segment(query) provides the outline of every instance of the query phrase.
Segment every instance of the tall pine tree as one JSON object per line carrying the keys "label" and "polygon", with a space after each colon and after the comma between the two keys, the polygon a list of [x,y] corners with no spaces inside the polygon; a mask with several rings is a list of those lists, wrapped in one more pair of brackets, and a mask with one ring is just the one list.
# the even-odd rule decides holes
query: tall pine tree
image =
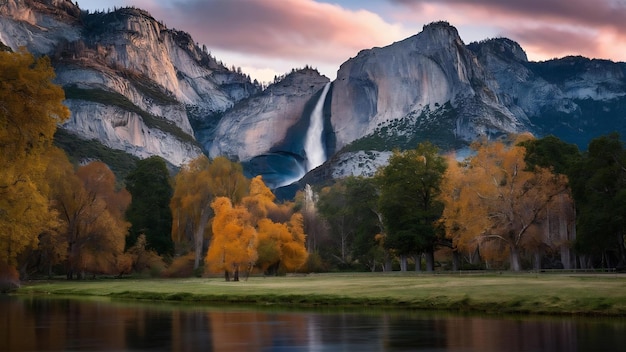
{"label": "tall pine tree", "polygon": [[132,247],[136,242],[138,237],[143,233],[146,238],[146,249],[155,250],[160,256],[172,256],[174,252],[174,245],[171,238],[172,216],[169,206],[173,191],[170,181],[169,173],[165,162],[161,157],[153,156],[138,162],[136,167],[126,178],[126,187],[132,196],[132,202],[126,213],[127,220],[132,224],[127,241],[127,248]]}

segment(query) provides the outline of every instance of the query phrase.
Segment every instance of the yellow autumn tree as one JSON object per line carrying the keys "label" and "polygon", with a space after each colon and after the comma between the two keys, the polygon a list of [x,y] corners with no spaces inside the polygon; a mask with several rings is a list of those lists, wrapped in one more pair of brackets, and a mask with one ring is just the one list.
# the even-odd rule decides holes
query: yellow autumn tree
{"label": "yellow autumn tree", "polygon": [[46,162],[42,155],[51,144],[57,124],[69,118],[69,110],[62,103],[64,96],[63,90],[53,83],[54,73],[48,58],[36,59],[23,49],[16,53],[0,52],[0,246],[0,262],[10,267],[17,264],[16,259],[21,252],[37,245],[39,235],[55,224],[55,216],[50,210],[44,177]]}
{"label": "yellow autumn tree", "polygon": [[94,162],[80,168],[75,172],[68,160],[58,159],[55,171],[49,171],[49,176],[57,179],[49,179],[53,188],[51,195],[54,206],[58,213],[64,229],[62,233],[66,250],[66,272],[68,279],[81,278],[87,273],[98,274],[98,273],[117,274],[124,271],[128,264],[128,259],[124,255],[125,238],[128,232],[129,225],[123,218],[124,211],[130,202],[130,195],[124,190],[116,190],[115,185],[115,177],[109,168],[101,162]]}
{"label": "yellow autumn tree", "polygon": [[290,236],[287,241],[283,244],[281,260],[281,264],[285,271],[295,271],[301,268],[306,262],[308,258],[308,252],[305,245],[306,241],[306,236],[304,232],[304,221],[302,213],[294,213],[287,224],[288,229],[290,233]]}
{"label": "yellow autumn tree", "polygon": [[306,262],[308,254],[305,245],[306,237],[303,230],[302,214],[293,212],[293,205],[279,204],[275,203],[276,197],[263,181],[260,175],[250,180],[249,194],[242,199],[240,204],[233,205],[228,198],[224,197],[217,198],[212,204],[215,214],[212,224],[212,231],[213,235],[205,261],[207,272],[224,272],[227,281],[232,274],[237,281],[241,270],[248,272],[255,266],[265,272],[270,271],[276,273],[280,267],[283,271],[293,271],[298,269]]}
{"label": "yellow autumn tree", "polygon": [[[84,255],[87,260],[85,270],[92,273],[117,274],[125,271],[128,259],[124,254],[124,249],[130,225],[125,219],[124,215],[131,201],[131,195],[125,188],[117,189],[115,176],[106,164],[99,161],[94,161],[77,169],[76,174],[81,181],[89,197],[96,200],[93,204],[96,211],[101,214],[96,221],[88,227],[90,232],[89,241],[85,242]],[[96,210],[102,207],[102,211]]]}
{"label": "yellow autumn tree", "polygon": [[463,163],[450,162],[443,184],[441,198],[445,205],[443,219],[448,237],[452,239],[454,246],[462,251],[473,252],[479,247],[481,254],[488,259],[498,260],[508,255],[511,270],[517,271],[521,270],[520,258],[521,252],[531,250],[539,245],[543,239],[540,226],[546,215],[546,210],[557,196],[567,191],[567,181],[564,176],[551,173],[549,169],[537,168],[532,171],[527,171],[524,159],[525,149],[517,144],[529,136],[520,136],[509,144],[502,142],[481,143],[474,145],[475,154]]}
{"label": "yellow autumn tree", "polygon": [[[308,255],[305,245],[306,239],[303,228],[303,216],[299,213],[293,213],[293,206],[275,204],[275,196],[262,180],[261,175],[251,179],[250,188],[250,194],[243,199],[243,204],[253,216],[258,235],[258,245],[257,250],[258,254],[257,265],[264,273],[277,273],[279,269],[286,271],[294,271],[298,269],[306,262]],[[282,221],[286,213],[292,213],[287,221]]]}
{"label": "yellow autumn tree", "polygon": [[59,219],[60,214],[55,206],[54,199],[59,180],[63,180],[67,177],[67,173],[73,173],[73,167],[69,162],[64,151],[58,148],[51,146],[45,154],[45,158],[47,162],[45,173],[45,178],[48,190],[47,193],[51,200],[52,208],[52,212],[56,214],[55,226],[51,226],[45,229],[39,236],[38,246],[32,252],[28,261],[36,263],[51,275],[53,266],[61,263],[66,259],[67,253],[67,242],[64,237],[67,224]]}
{"label": "yellow autumn tree", "polygon": [[172,239],[177,246],[179,254],[183,254],[189,251],[194,251],[194,270],[199,267],[203,252],[205,241],[208,237],[211,228],[207,226],[214,213],[211,206],[216,197],[226,197],[233,203],[237,204],[247,192],[249,183],[243,174],[242,168],[240,164],[232,162],[225,158],[219,157],[211,161],[206,156],[202,155],[182,167],[175,179],[174,193],[170,205],[173,219],[172,230]]}
{"label": "yellow autumn tree", "polygon": [[238,205],[234,207],[229,198],[225,197],[218,197],[212,202],[211,206],[215,214],[212,224],[213,235],[211,241],[205,260],[205,270],[209,272],[223,272],[226,281],[230,281],[231,274],[235,282],[239,280],[239,275],[242,270],[248,273],[252,268],[257,258],[257,234],[255,229],[251,222],[252,217],[245,207]]}

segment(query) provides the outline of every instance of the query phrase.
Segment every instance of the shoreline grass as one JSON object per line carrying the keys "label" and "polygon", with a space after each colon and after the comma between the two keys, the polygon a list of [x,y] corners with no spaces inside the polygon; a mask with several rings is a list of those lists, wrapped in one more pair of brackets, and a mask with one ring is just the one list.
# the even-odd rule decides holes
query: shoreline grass
{"label": "shoreline grass", "polygon": [[615,316],[626,316],[626,274],[508,274],[468,275],[424,275],[405,273],[378,274],[362,273],[341,274],[316,274],[304,276],[270,277],[251,277],[247,281],[229,282],[216,278],[170,279],[103,279],[76,281],[47,281],[26,283],[14,294],[27,295],[99,296],[115,299],[183,302],[205,304],[253,305],[295,307],[374,307],[409,310],[433,310],[468,313],[506,314],[579,315]]}

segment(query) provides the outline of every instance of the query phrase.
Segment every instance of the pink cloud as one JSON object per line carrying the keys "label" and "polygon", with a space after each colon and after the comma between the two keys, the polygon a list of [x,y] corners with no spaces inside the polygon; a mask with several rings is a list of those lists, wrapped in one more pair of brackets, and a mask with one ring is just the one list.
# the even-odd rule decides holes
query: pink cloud
{"label": "pink cloud", "polygon": [[391,2],[404,5],[417,14],[425,10],[431,13],[435,12],[457,24],[457,20],[465,24],[481,23],[500,35],[519,42],[527,52],[530,59],[536,60],[569,55],[582,55],[590,57],[605,58],[617,61],[626,61],[626,23],[626,3],[610,0],[524,0],[390,0]]}
{"label": "pink cloud", "polygon": [[509,29],[505,36],[516,40],[523,44],[523,47],[526,51],[531,53],[531,58],[535,60],[542,60],[561,57],[569,55],[581,55],[589,57],[595,57],[601,50],[601,45],[595,39],[594,33],[577,30],[556,28],[549,26],[540,26],[532,28],[524,27]]}
{"label": "pink cloud", "polygon": [[398,25],[389,24],[376,14],[363,10],[354,11],[345,9],[337,5],[316,2],[312,0],[249,0],[245,1],[215,0],[206,1],[198,0],[178,1],[167,7],[155,1],[142,1],[141,5],[149,10],[157,18],[163,18],[168,26],[190,32],[195,40],[212,48],[267,57],[283,57],[293,59],[330,62],[344,61],[363,49],[381,45],[386,45],[407,36]]}
{"label": "pink cloud", "polygon": [[618,2],[610,0],[526,0],[522,1],[518,0],[399,0],[390,0],[396,3],[418,6],[426,4],[435,4],[455,6],[464,6],[488,9],[496,14],[505,13],[524,17],[529,16],[534,18],[572,21],[588,26],[610,26],[626,31],[626,5],[622,2]]}

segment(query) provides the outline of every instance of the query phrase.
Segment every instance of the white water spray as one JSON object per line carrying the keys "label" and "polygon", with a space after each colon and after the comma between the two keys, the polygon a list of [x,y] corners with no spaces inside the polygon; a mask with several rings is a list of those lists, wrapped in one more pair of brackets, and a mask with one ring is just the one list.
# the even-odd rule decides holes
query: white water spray
{"label": "white water spray", "polygon": [[324,124],[323,115],[323,110],[325,99],[330,87],[330,83],[327,83],[324,87],[322,92],[311,114],[309,127],[305,138],[304,149],[307,157],[306,168],[307,172],[317,167],[326,161],[326,155],[322,140],[322,136]]}

